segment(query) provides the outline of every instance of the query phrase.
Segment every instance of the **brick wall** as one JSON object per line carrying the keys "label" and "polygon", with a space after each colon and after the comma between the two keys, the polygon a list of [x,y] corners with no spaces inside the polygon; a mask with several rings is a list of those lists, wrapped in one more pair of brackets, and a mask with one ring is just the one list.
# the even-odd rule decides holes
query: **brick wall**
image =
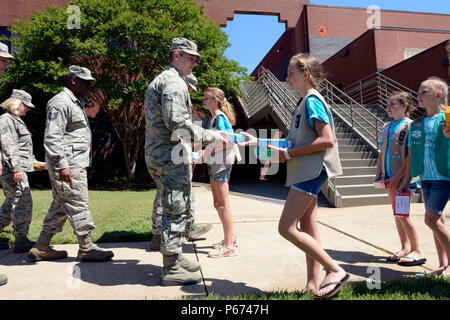
{"label": "brick wall", "polygon": [[[345,87],[363,78],[376,72],[377,68],[375,37],[374,29],[365,33],[354,41],[327,60],[323,62],[326,78],[331,82],[339,86]],[[346,50],[344,49],[348,49],[347,55],[342,58],[342,53]]]}
{"label": "brick wall", "polygon": [[[425,50],[434,46],[437,44],[450,38],[450,33],[429,32],[386,30],[375,30],[375,37],[377,57],[377,66],[379,70],[382,70],[390,67],[405,60],[404,52],[405,48]],[[449,19],[449,29],[450,27],[450,16]]]}
{"label": "brick wall", "polygon": [[212,21],[218,22],[221,27],[225,27],[227,22],[233,20],[234,13],[239,14],[245,13],[252,14],[259,14],[278,15],[279,19],[279,22],[286,22],[286,28],[294,28],[301,14],[303,5],[308,4],[310,0],[244,0],[193,0],[199,5],[205,5],[204,13],[211,18]]}
{"label": "brick wall", "polygon": [[446,45],[446,41],[441,43],[421,53],[383,71],[382,74],[404,85],[412,90],[417,91],[421,82],[432,76],[437,76],[445,80],[449,80],[448,70],[448,66],[445,62],[447,57]]}

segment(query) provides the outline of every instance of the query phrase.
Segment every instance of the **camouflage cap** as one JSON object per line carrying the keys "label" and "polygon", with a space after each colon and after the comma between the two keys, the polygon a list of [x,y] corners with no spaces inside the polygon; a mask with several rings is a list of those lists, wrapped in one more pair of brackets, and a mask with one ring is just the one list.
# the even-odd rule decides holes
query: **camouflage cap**
{"label": "camouflage cap", "polygon": [[171,51],[178,50],[180,50],[189,54],[194,55],[200,58],[202,58],[200,54],[198,54],[197,49],[197,45],[193,42],[185,38],[179,37],[177,38],[173,38],[172,42]]}
{"label": "camouflage cap", "polygon": [[9,50],[7,45],[3,43],[0,42],[0,57],[11,59],[15,59],[14,58],[10,53],[9,55]]}
{"label": "camouflage cap", "polygon": [[30,94],[23,90],[15,89],[14,88],[10,98],[14,98],[19,100],[25,104],[27,106],[31,108],[32,108],[36,107],[31,103],[32,98]]}
{"label": "camouflage cap", "polygon": [[197,91],[196,84],[197,86],[197,78],[192,73],[184,77],[185,80],[188,85],[195,91]]}
{"label": "camouflage cap", "polygon": [[68,76],[69,78],[73,77],[77,77],[84,80],[91,81],[95,81],[97,80],[93,78],[90,70],[84,67],[82,67],[75,65],[73,65],[68,68]]}

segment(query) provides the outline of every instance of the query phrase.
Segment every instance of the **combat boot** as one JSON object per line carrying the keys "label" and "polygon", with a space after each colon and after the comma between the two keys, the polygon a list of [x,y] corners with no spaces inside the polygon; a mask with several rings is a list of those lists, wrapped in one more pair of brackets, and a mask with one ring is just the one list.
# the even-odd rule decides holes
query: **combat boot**
{"label": "combat boot", "polygon": [[153,251],[160,251],[161,237],[161,235],[159,234],[153,234],[152,237],[150,244],[150,250]]}
{"label": "combat boot", "polygon": [[52,237],[53,236],[46,233],[42,232],[41,233],[33,248],[31,248],[28,254],[28,259],[33,262],[38,261],[43,261],[63,259],[67,257],[67,251],[63,250],[59,251],[55,250],[50,246],[50,242]]}
{"label": "combat boot", "polygon": [[195,224],[193,224],[186,237],[188,241],[193,241],[197,239],[200,235],[204,234],[210,230],[212,230],[211,229],[213,225],[211,224],[202,225],[202,226]]}
{"label": "combat boot", "polygon": [[163,268],[161,272],[160,285],[163,286],[176,286],[193,285],[197,284],[202,281],[202,277],[200,272],[190,272],[181,266],[179,262],[179,255],[175,254],[177,255],[167,256],[163,255]]}
{"label": "combat boot", "polygon": [[17,253],[22,253],[29,252],[31,248],[33,248],[35,244],[35,242],[31,241],[25,236],[26,237],[16,237],[14,245],[14,252]]}
{"label": "combat boot", "polygon": [[0,286],[3,285],[5,285],[7,282],[7,276],[2,274],[0,274]]}
{"label": "combat boot", "polygon": [[90,235],[82,237],[78,235],[79,248],[77,256],[77,260],[80,262],[103,262],[111,259],[114,255],[112,251],[106,251],[99,248],[99,247],[92,243]]}
{"label": "combat boot", "polygon": [[192,261],[186,258],[184,255],[180,254],[179,253],[178,260],[179,264],[185,269],[190,272],[195,272],[200,270],[200,264],[196,261]]}

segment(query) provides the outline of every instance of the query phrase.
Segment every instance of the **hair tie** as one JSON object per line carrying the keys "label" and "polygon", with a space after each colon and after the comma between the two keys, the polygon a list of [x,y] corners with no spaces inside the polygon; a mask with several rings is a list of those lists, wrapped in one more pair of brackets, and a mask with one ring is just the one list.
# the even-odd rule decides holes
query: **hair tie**
{"label": "hair tie", "polygon": [[227,100],[228,99],[224,98],[223,102],[224,104]]}

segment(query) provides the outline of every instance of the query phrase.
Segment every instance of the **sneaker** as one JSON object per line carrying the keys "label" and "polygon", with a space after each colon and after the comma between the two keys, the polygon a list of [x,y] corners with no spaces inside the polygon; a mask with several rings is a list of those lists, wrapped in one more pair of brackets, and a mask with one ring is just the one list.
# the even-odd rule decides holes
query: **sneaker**
{"label": "sneaker", "polygon": [[208,257],[212,258],[231,257],[235,256],[237,255],[237,251],[235,247],[234,248],[230,248],[223,246],[221,246],[215,250],[209,253],[208,252]]}
{"label": "sneaker", "polygon": [[[213,250],[214,249],[218,249],[218,248],[223,246],[225,240],[223,240],[219,242],[212,245]],[[237,239],[237,237],[233,242],[234,247],[238,247],[239,243]]]}

